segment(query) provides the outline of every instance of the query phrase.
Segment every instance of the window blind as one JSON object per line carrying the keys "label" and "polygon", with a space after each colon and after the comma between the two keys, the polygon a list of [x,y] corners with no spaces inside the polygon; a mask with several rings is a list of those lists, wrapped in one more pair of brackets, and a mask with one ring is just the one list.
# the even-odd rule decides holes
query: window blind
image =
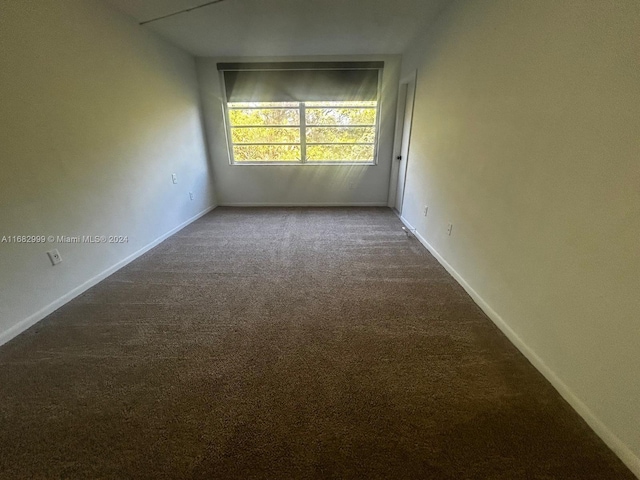
{"label": "window blind", "polygon": [[316,101],[376,101],[378,96],[379,73],[383,68],[384,62],[290,62],[286,63],[218,63],[218,70],[223,71],[227,102],[293,102]]}

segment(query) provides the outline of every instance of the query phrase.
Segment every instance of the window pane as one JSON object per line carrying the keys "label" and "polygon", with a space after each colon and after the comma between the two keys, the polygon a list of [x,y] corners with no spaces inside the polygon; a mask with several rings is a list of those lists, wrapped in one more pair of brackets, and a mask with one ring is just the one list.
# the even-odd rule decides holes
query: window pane
{"label": "window pane", "polygon": [[300,128],[279,128],[269,127],[247,128],[238,127],[240,128],[232,128],[232,141],[234,144],[253,143],[300,143]]}
{"label": "window pane", "polygon": [[306,130],[307,134],[306,139],[308,143],[375,143],[375,127],[371,127],[311,127]]}
{"label": "window pane", "polygon": [[259,145],[243,146],[233,145],[234,162],[238,163],[257,162],[299,162],[301,158],[301,150],[299,145]]}
{"label": "window pane", "polygon": [[374,145],[308,145],[307,148],[307,161],[312,162],[356,162],[371,163],[374,159]]}
{"label": "window pane", "polygon": [[342,108],[306,108],[306,123],[309,125],[375,125],[376,117],[376,108],[360,108],[356,109]]}
{"label": "window pane", "polygon": [[300,115],[298,109],[229,109],[229,115],[231,126],[252,126],[275,125],[300,125]]}

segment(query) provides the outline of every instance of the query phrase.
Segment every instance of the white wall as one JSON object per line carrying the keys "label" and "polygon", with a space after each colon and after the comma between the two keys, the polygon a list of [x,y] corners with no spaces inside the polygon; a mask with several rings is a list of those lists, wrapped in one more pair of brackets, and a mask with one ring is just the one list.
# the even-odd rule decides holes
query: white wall
{"label": "white wall", "polygon": [[[360,56],[356,57],[300,57],[278,58],[227,58],[223,59],[197,58],[197,64],[210,154],[212,159],[216,189],[220,205],[386,205],[391,165],[400,56]],[[373,60],[385,62],[382,87],[378,164],[373,166],[307,165],[230,165],[224,126],[222,91],[216,62],[251,61],[325,61]]]}
{"label": "white wall", "polygon": [[[67,244],[20,244],[0,243],[0,344],[90,285],[101,274],[121,264],[142,249],[212,205],[214,200],[201,123],[194,58],[156,38],[127,18],[95,0],[34,1],[6,0],[0,3],[0,217],[0,237],[18,235],[128,235],[129,243],[116,245]],[[58,247],[64,262],[54,267],[50,264],[45,251]],[[171,173],[177,173],[179,184],[172,185]],[[195,192],[195,201],[190,201],[188,191]]]}
{"label": "white wall", "polygon": [[[636,474],[640,475],[640,138],[640,3],[636,0],[597,1],[579,0],[520,2],[506,0],[456,2],[440,17],[431,33],[416,42],[403,59],[403,75],[418,68],[417,96],[403,216],[455,272],[508,334]],[[448,221],[454,224],[452,237],[445,235]],[[429,217],[422,216],[424,205],[429,205]]]}

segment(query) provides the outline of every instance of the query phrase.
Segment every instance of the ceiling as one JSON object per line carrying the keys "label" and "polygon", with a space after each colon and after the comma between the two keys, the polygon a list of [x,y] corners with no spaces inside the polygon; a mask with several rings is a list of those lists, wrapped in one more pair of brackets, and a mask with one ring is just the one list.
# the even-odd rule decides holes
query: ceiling
{"label": "ceiling", "polygon": [[[413,39],[432,22],[449,0],[223,0],[218,3],[140,26],[155,31],[173,43],[198,56],[273,56],[318,55],[391,54],[402,53]],[[141,22],[207,3],[207,0],[104,0]]]}

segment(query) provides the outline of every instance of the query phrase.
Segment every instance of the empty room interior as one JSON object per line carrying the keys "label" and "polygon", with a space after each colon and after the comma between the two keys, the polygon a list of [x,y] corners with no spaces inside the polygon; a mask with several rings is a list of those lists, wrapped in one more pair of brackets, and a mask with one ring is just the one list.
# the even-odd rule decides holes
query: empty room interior
{"label": "empty room interior", "polygon": [[640,1],[634,0],[1,0],[0,11],[0,479],[199,478],[206,479],[640,479]]}

